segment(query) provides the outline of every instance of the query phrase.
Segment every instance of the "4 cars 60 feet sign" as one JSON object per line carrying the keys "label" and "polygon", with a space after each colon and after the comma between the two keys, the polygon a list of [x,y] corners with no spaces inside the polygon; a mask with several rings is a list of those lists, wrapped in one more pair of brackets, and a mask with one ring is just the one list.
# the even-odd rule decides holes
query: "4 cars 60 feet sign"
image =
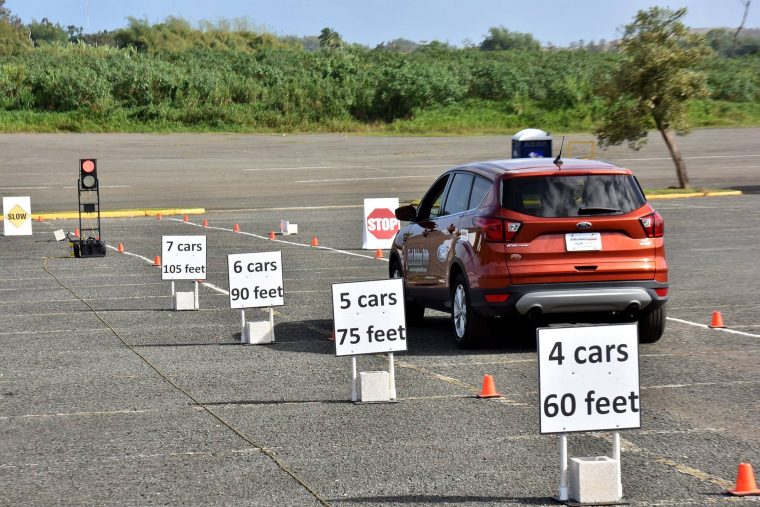
{"label": "4 cars 60 feet sign", "polygon": [[637,324],[555,328],[543,328],[538,330],[540,433],[557,433],[627,429],[640,427],[640,412],[638,343]]}

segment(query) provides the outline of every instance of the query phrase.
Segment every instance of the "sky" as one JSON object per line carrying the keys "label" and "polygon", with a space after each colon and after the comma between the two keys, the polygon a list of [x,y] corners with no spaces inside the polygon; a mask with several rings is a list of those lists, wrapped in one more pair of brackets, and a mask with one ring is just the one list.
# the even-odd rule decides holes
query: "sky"
{"label": "sky", "polygon": [[[195,24],[201,20],[217,21],[221,19],[247,18],[257,26],[279,35],[318,35],[322,28],[329,27],[338,32],[344,41],[372,46],[401,37],[416,42],[442,41],[459,47],[467,42],[479,44],[492,26],[503,26],[512,31],[530,33],[543,43],[564,46],[579,40],[613,40],[620,36],[622,27],[631,20],[637,11],[656,5],[673,8],[687,7],[686,25],[694,28],[719,27],[736,28],[742,20],[743,0],[684,0],[674,3],[639,0],[212,0],[6,0],[5,6],[26,23],[46,17],[52,22],[83,27],[86,33],[125,27],[129,16],[146,19],[152,23],[160,22],[169,16],[179,16]],[[745,28],[760,28],[760,1],[751,6]]]}

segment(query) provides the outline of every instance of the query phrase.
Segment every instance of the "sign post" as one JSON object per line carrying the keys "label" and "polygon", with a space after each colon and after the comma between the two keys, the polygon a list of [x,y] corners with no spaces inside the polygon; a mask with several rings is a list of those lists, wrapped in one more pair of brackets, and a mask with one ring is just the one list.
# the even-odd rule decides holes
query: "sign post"
{"label": "sign post", "polygon": [[395,216],[395,209],[399,207],[399,198],[381,198],[379,199],[364,199],[363,249],[389,249],[392,245],[393,239],[400,226],[400,222]]}
{"label": "sign post", "polygon": [[[256,344],[271,343],[275,341],[273,315],[273,306],[284,306],[284,293],[281,251],[228,255],[228,265],[230,308],[241,310],[241,343],[248,344]],[[245,322],[245,308],[262,308],[269,307],[269,321]]]}
{"label": "sign post", "polygon": [[618,501],[622,496],[622,484],[620,478],[620,439],[618,430],[640,428],[641,418],[637,324],[616,325],[555,328],[542,328],[538,330],[538,348],[540,434],[560,433],[560,501],[567,501],[570,495],[579,501],[588,502],[588,496],[599,492],[586,493],[587,499],[576,498],[585,494],[578,490],[578,477],[568,482],[567,432],[613,431],[613,458],[601,457],[617,463],[609,463],[600,458],[574,458],[570,473],[579,474],[586,468],[596,465],[598,474],[600,468],[614,466],[616,473],[614,491],[601,492],[604,501]]}
{"label": "sign post", "polygon": [[[162,236],[162,253],[161,257],[163,261],[161,266],[162,280],[171,280],[171,291],[175,310],[199,310],[198,280],[206,280],[207,251],[206,244],[206,236]],[[194,280],[194,292],[175,292],[175,280]]]}
{"label": "sign post", "polygon": [[27,235],[33,235],[32,226],[30,196],[23,197],[3,197],[3,210],[4,236]]}
{"label": "sign post", "polygon": [[[403,282],[400,278],[384,280],[332,284],[332,293],[336,356],[352,356],[352,401],[388,401],[396,399],[394,352],[407,350],[407,343]],[[363,372],[357,376],[356,355],[388,353],[389,372]]]}

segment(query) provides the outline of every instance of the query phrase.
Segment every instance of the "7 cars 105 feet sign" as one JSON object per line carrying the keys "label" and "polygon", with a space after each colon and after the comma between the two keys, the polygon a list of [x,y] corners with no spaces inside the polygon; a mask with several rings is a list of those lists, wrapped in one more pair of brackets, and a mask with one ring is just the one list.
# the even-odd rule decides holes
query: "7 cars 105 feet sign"
{"label": "7 cars 105 feet sign", "polygon": [[407,341],[403,284],[401,279],[383,280],[332,284],[332,294],[335,334],[336,355],[340,356],[407,351]]}
{"label": "7 cars 105 feet sign", "polygon": [[630,324],[556,328],[542,328],[538,331],[540,433],[557,433],[627,429],[640,427],[640,396],[637,324]]}
{"label": "7 cars 105 feet sign", "polygon": [[203,280],[207,278],[206,269],[207,257],[206,236],[194,236],[162,236],[162,261],[161,266],[162,280]]}

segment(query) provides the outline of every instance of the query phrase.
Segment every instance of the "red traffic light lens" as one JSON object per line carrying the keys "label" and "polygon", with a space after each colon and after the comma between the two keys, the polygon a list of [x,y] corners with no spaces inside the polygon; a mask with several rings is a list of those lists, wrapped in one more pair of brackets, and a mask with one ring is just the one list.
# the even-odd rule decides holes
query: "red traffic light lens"
{"label": "red traffic light lens", "polygon": [[81,165],[81,167],[82,171],[86,173],[90,173],[94,171],[95,167],[95,165],[94,161],[90,160],[84,160]]}

